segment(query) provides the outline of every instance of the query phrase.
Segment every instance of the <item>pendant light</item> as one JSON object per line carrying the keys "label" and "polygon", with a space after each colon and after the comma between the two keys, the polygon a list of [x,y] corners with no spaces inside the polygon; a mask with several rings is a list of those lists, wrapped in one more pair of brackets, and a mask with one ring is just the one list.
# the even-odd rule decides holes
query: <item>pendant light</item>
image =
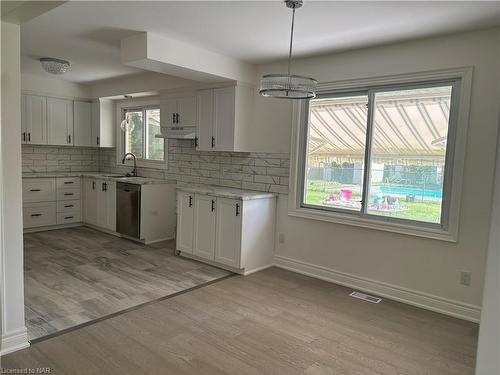
{"label": "pendant light", "polygon": [[261,96],[288,99],[305,99],[314,98],[316,95],[316,91],[317,81],[313,78],[296,75],[291,75],[291,63],[293,39],[295,12],[296,9],[300,8],[303,4],[303,0],[284,0],[287,7],[292,9],[292,19],[288,63],[288,70],[287,74],[269,74],[261,77],[260,92]]}

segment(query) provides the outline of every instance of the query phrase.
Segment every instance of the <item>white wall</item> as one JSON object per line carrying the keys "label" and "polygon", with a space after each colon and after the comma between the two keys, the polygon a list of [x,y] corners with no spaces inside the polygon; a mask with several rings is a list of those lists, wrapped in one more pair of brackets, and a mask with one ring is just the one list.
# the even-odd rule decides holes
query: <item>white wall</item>
{"label": "white wall", "polygon": [[21,91],[20,60],[20,26],[2,22],[1,27],[1,107],[0,158],[1,230],[0,257],[1,261],[0,274],[1,327],[2,327],[1,345],[0,349],[2,354],[28,346],[24,315],[23,253],[22,216],[21,152],[21,146],[19,140],[21,125],[21,111],[20,107]]}
{"label": "white wall", "polygon": [[46,73],[47,77],[23,73],[21,76],[21,88],[23,92],[30,92],[49,96],[66,97],[71,99],[76,98],[91,98],[91,91],[90,86],[71,82],[60,79],[49,77],[49,73]]}
{"label": "white wall", "polygon": [[[417,304],[459,315],[464,315],[471,319],[478,319],[485,265],[498,122],[498,106],[499,94],[496,79],[499,67],[498,50],[499,29],[494,29],[352,51],[333,55],[296,60],[292,67],[293,73],[313,76],[322,82],[469,66],[474,66],[469,130],[467,140],[460,222],[458,243],[452,243],[288,216],[286,195],[279,198],[278,232],[285,234],[285,242],[276,246],[277,261],[290,267],[337,281],[360,286]],[[257,98],[255,136],[260,138],[265,148],[289,152],[290,147],[291,101]],[[459,272],[463,270],[472,272],[472,285],[468,287],[459,285]],[[259,67],[260,74],[283,70],[284,64],[273,64]]]}
{"label": "white wall", "polygon": [[151,72],[142,73],[100,81],[90,85],[92,97],[96,98],[109,97],[128,94],[147,92],[156,92],[163,89],[170,89],[193,86],[199,84],[197,82],[184,79],[163,74]]}
{"label": "white wall", "polygon": [[[496,375],[500,373],[500,293],[500,231],[497,230],[500,226],[500,151],[500,136],[497,145],[498,143],[493,202],[493,209],[491,217],[490,231],[487,260],[481,319],[477,359],[476,375]],[[498,82],[500,86],[500,76]]]}

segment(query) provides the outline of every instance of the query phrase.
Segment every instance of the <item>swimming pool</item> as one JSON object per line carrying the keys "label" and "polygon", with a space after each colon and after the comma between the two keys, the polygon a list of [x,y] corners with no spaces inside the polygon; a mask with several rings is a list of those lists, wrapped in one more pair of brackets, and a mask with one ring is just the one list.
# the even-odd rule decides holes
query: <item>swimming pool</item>
{"label": "swimming pool", "polygon": [[382,194],[390,194],[406,196],[409,195],[415,195],[415,197],[422,197],[422,196],[430,198],[442,199],[443,193],[442,195],[442,190],[424,190],[420,188],[408,187],[380,187],[379,189]]}

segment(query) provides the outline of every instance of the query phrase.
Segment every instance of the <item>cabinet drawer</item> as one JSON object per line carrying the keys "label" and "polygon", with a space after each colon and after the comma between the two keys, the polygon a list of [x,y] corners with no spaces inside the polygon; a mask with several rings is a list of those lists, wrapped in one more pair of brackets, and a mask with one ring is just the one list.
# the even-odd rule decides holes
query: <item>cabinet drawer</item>
{"label": "cabinet drawer", "polygon": [[26,204],[23,208],[23,228],[30,228],[50,225],[54,225],[57,223],[56,216],[56,202],[43,202],[41,203],[32,203]]}
{"label": "cabinet drawer", "polygon": [[57,190],[57,200],[60,201],[75,200],[79,200],[80,198],[80,189],[66,188],[60,188],[58,189]]}
{"label": "cabinet drawer", "polygon": [[81,220],[81,215],[79,210],[75,211],[66,213],[57,213],[57,224],[66,224],[80,222]]}
{"label": "cabinet drawer", "polygon": [[56,181],[57,187],[58,189],[63,188],[80,188],[80,178],[78,177],[68,177],[66,178],[57,178]]}
{"label": "cabinet drawer", "polygon": [[56,199],[55,178],[36,178],[34,179],[23,179],[23,203],[37,202],[55,201]]}
{"label": "cabinet drawer", "polygon": [[76,211],[80,211],[81,209],[81,201],[79,200],[69,200],[67,201],[58,201],[57,204],[57,212],[60,213],[64,213]]}

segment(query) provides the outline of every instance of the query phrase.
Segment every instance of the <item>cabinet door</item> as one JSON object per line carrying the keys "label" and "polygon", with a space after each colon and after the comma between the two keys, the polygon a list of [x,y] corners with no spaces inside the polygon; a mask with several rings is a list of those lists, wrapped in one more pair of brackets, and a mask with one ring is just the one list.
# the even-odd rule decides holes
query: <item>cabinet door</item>
{"label": "cabinet door", "polygon": [[98,202],[97,213],[97,221],[96,225],[105,229],[107,224],[108,218],[108,203],[106,191],[106,181],[102,180],[96,180],[97,202]]}
{"label": "cabinet door", "polygon": [[234,148],[235,113],[235,87],[230,87],[226,88],[214,89],[214,122],[213,131],[215,150],[220,151],[232,151]]}
{"label": "cabinet door", "polygon": [[47,98],[47,117],[48,139],[48,144],[53,145],[73,145],[73,102],[70,100],[54,98]]}
{"label": "cabinet door", "polygon": [[97,225],[98,197],[98,181],[94,179],[85,178],[84,183],[84,211],[83,209],[84,216],[84,222],[93,225]]}
{"label": "cabinet door", "polygon": [[193,243],[194,221],[194,194],[179,192],[177,195],[177,226],[176,249],[183,252],[193,253]]}
{"label": "cabinet door", "polygon": [[26,95],[22,95],[21,98],[21,143],[26,145],[27,141],[26,118]]}
{"label": "cabinet door", "polygon": [[48,137],[47,136],[47,124],[46,119],[47,101],[45,97],[33,95],[24,95],[24,121],[26,134],[25,135],[26,143],[33,144],[47,144]]}
{"label": "cabinet door", "polygon": [[241,213],[242,203],[238,200],[223,198],[218,198],[217,203],[216,243],[215,248],[215,261],[230,266],[237,268],[240,268],[241,241]]}
{"label": "cabinet door", "polygon": [[91,109],[91,103],[86,102],[74,101],[74,146],[93,146],[92,139]]}
{"label": "cabinet door", "polygon": [[200,257],[211,260],[214,260],[215,236],[216,212],[216,198],[211,196],[195,194],[194,213],[194,239],[193,254]]}
{"label": "cabinet door", "polygon": [[213,89],[207,90],[200,90],[197,95],[197,110],[198,112],[196,126],[196,132],[198,139],[197,146],[197,150],[204,151],[208,151],[213,150],[212,145],[216,145],[212,143],[213,129],[214,108],[213,95]]}
{"label": "cabinet door", "polygon": [[93,102],[91,105],[91,140],[92,146],[100,146],[101,141],[100,138],[100,103],[98,102]]}
{"label": "cabinet door", "polygon": [[178,98],[177,103],[178,123],[175,125],[184,127],[189,126],[196,126],[197,112],[197,96],[190,96]]}
{"label": "cabinet door", "polygon": [[105,203],[106,207],[105,224],[105,228],[112,231],[116,231],[116,182],[112,181],[105,181],[106,184],[105,193],[104,192],[106,202]]}
{"label": "cabinet door", "polygon": [[164,98],[160,100],[160,122],[162,127],[167,127],[178,126],[175,122],[177,110],[177,98]]}

